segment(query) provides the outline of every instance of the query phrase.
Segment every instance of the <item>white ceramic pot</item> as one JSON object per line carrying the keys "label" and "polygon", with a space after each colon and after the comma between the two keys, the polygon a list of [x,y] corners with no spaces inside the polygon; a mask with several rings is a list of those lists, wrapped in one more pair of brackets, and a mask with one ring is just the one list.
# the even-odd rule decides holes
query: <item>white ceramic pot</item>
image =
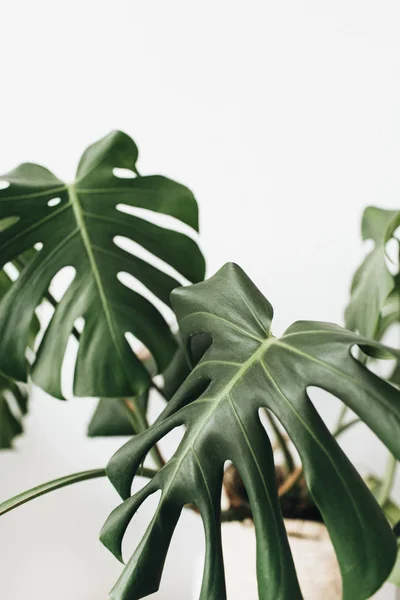
{"label": "white ceramic pot", "polygon": [[[285,523],[302,593],[305,600],[341,600],[341,579],[337,560],[327,530],[323,524],[309,521],[286,520]],[[253,524],[249,521],[248,525],[236,522],[222,524],[222,535],[228,600],[258,600],[256,572],[256,555],[255,534]],[[374,596],[374,600],[396,600],[396,587],[387,584]],[[200,593],[204,559],[204,555],[197,563],[193,600],[198,600]]]}

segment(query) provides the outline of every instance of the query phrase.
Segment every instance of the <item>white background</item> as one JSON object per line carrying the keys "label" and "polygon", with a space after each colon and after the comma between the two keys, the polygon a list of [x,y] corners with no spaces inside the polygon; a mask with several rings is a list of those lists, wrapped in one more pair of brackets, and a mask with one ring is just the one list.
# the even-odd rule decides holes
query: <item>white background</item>
{"label": "white background", "polygon": [[[395,0],[224,1],[130,0],[64,2],[4,0],[1,6],[0,53],[0,172],[26,160],[45,164],[61,178],[72,179],[80,152],[90,143],[117,127],[133,136],[141,150],[140,172],[165,174],[190,186],[200,202],[202,246],[208,260],[209,275],[228,260],[240,263],[275,306],[275,333],[279,333],[294,320],[307,318],[341,322],[351,276],[365,250],[358,235],[362,209],[369,204],[400,208],[400,7]],[[96,539],[103,521],[119,499],[106,480],[96,480],[53,494],[2,518],[0,525],[0,597],[9,600],[97,600],[105,598],[121,567]],[[1,499],[48,479],[92,467],[103,466],[122,440],[96,441],[84,439],[94,401],[77,399],[63,404],[37,391],[33,398],[26,436],[17,443],[17,451],[0,455],[0,493]],[[181,520],[158,598],[188,600],[193,558],[202,544],[201,526],[190,513]],[[358,466],[380,472],[386,456],[379,444],[361,428],[345,444]],[[316,399],[329,420],[337,407],[330,397]],[[145,523],[143,512],[131,535],[130,549]]]}

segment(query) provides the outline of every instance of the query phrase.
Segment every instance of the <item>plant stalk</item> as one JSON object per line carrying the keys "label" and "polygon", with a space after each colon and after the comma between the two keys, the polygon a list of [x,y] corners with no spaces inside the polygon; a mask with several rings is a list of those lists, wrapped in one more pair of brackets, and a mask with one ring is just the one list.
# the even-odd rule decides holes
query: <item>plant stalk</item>
{"label": "plant stalk", "polygon": [[377,494],[376,498],[380,506],[383,507],[389,498],[392,490],[396,473],[397,467],[397,460],[391,453],[388,457],[386,465],[385,474],[383,479],[382,484]]}
{"label": "plant stalk", "polygon": [[[95,469],[76,473],[53,480],[21,493],[7,500],[0,504],[0,516],[36,498],[56,490],[79,482],[97,478],[105,477],[107,474],[106,469],[102,468],[103,469]],[[145,477],[150,479],[156,475],[157,471],[143,467],[137,474],[137,476]]]}

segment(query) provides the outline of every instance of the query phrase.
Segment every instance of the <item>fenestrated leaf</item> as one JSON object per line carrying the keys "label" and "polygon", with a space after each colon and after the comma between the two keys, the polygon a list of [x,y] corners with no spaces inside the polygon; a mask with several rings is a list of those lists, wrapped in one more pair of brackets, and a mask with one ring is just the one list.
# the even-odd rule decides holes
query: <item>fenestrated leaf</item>
{"label": "fenestrated leaf", "polygon": [[[121,557],[121,545],[125,530],[137,509],[150,494],[161,488],[161,499],[149,527],[110,595],[111,600],[137,600],[157,590],[170,540],[183,506],[191,502],[199,508],[204,524],[206,543],[206,560],[200,600],[225,599],[225,591],[220,532],[220,501],[224,461],[231,460],[241,474],[252,507],[257,539],[257,565],[259,596],[261,600],[295,600],[301,598],[278,502],[272,449],[257,412],[265,406],[277,416],[299,451],[310,491],[329,530],[341,566],[344,600],[365,600],[382,584],[390,573],[396,557],[396,542],[392,530],[374,498],[317,413],[307,394],[308,386],[320,387],[340,398],[374,431],[396,456],[400,457],[400,392],[371,372],[350,354],[354,345],[384,349],[378,342],[371,342],[334,324],[314,322],[296,322],[278,339],[271,335],[272,307],[238,266],[227,265],[207,282],[174,291],[173,302],[185,348],[194,348],[190,341],[199,334],[208,335],[208,347],[203,356],[191,355],[195,367],[155,424],[122,447],[111,460],[106,472],[125,502],[111,514],[102,531],[101,540],[117,557]],[[173,457],[142,490],[130,497],[131,482],[150,448],[173,428],[183,424],[187,431]]]}
{"label": "fenestrated leaf", "polygon": [[362,236],[364,240],[371,239],[374,243],[374,248],[366,257],[354,276],[351,288],[351,299],[345,313],[346,326],[350,329],[370,337],[375,337],[376,330],[383,305],[394,286],[394,279],[386,266],[386,245],[400,223],[400,212],[381,209],[374,207],[368,207],[364,212],[362,223]]}
{"label": "fenestrated leaf", "polygon": [[40,345],[32,371],[33,381],[53,396],[61,397],[60,371],[70,333],[77,318],[83,317],[85,324],[80,340],[74,380],[74,393],[79,396],[121,397],[141,394],[149,385],[149,374],[131,350],[124,334],[130,332],[146,345],[153,355],[161,372],[165,369],[173,355],[176,345],[169,327],[155,306],[141,295],[124,286],[116,277],[121,272],[126,272],[136,278],[164,303],[168,304],[170,292],[179,284],[177,280],[146,261],[125,251],[115,244],[114,237],[119,236],[133,240],[148,252],[161,259],[187,280],[194,282],[202,280],[204,273],[204,259],[196,243],[183,233],[155,225],[142,216],[123,213],[117,207],[121,205],[168,215],[198,230],[198,210],[194,197],[186,187],[160,176],[121,178],[114,174],[116,168],[129,169],[132,174],[137,173],[138,150],[134,142],[124,133],[114,132],[87,149],[79,164],[75,182],[67,185],[41,166],[26,163],[0,179],[9,182],[9,187],[0,191],[0,219],[19,218],[2,233],[0,245],[0,267],[40,242],[44,246],[25,268],[0,305],[0,370],[18,380],[26,380],[25,351],[29,334],[29,327],[35,308],[44,295],[52,279],[63,267],[72,266],[76,271],[75,277],[58,306]]}

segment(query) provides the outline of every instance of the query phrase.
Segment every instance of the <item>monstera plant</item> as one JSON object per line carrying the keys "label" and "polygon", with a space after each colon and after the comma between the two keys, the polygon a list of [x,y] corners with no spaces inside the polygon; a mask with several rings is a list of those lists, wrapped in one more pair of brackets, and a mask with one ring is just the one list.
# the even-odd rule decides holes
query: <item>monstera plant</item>
{"label": "monstera plant", "polygon": [[[101,397],[89,428],[89,435],[125,435],[131,437],[104,468],[78,473],[39,486],[0,504],[0,515],[49,491],[83,480],[106,475],[124,500],[109,516],[100,534],[101,541],[121,561],[123,537],[132,518],[147,497],[161,489],[160,501],[138,547],[127,562],[109,597],[113,600],[136,600],[157,591],[171,539],[183,509],[198,511],[205,527],[206,555],[200,600],[224,600],[226,593],[221,537],[221,520],[243,517],[242,505],[231,511],[221,511],[221,496],[227,460],[237,469],[246,493],[246,514],[254,520],[257,542],[257,575],[260,600],[294,600],[302,597],[285,530],[272,446],[260,414],[265,413],[282,449],[287,465],[285,491],[298,489],[302,477],[309,497],[329,531],[342,573],[344,600],[365,600],[390,576],[397,557],[396,510],[389,497],[396,461],[400,459],[400,393],[395,375],[387,382],[368,367],[374,360],[392,358],[400,361],[400,349],[386,347],[380,340],[391,324],[399,320],[397,278],[388,268],[384,248],[397,229],[398,213],[369,208],[364,219],[364,237],[371,237],[376,245],[354,277],[351,301],[346,313],[347,329],[330,323],[303,321],[294,323],[278,338],[272,334],[273,307],[238,265],[228,264],[204,282],[204,259],[194,239],[181,231],[181,224],[198,230],[197,204],[189,189],[161,176],[140,176],[137,166],[138,152],[133,140],[117,131],[87,149],[80,162],[74,183],[65,184],[41,166],[23,165],[0,179],[5,182],[0,192],[0,255],[4,285],[0,289],[0,368],[5,398],[0,400],[0,440],[7,447],[22,426],[9,405],[8,393],[13,393],[23,415],[28,403],[22,387],[28,379],[58,399],[64,398],[59,377],[69,337],[73,334],[80,344],[73,379],[75,395]],[[364,481],[337,443],[336,435],[361,419],[390,450],[389,474],[383,481]],[[307,394],[311,386],[327,390],[344,403],[337,429],[331,434]],[[158,450],[158,442],[179,425],[186,430],[175,452],[165,460]],[[60,301],[51,294],[51,282],[63,267],[73,267],[75,276]],[[154,423],[147,422],[148,394],[152,388],[165,399],[165,408]],[[295,465],[280,425],[284,428],[301,456],[301,468]],[[38,328],[36,315],[43,303],[52,307],[51,317]],[[175,218],[169,228],[154,224],[154,212]],[[132,495],[131,489],[134,477],[148,478],[147,484]],[[160,311],[166,304],[177,319],[168,323]],[[131,333],[143,346],[135,352],[128,341]],[[357,416],[350,421],[345,419],[348,408]],[[162,374],[163,385],[153,382],[156,374]],[[129,288],[121,273],[132,276]]]}

